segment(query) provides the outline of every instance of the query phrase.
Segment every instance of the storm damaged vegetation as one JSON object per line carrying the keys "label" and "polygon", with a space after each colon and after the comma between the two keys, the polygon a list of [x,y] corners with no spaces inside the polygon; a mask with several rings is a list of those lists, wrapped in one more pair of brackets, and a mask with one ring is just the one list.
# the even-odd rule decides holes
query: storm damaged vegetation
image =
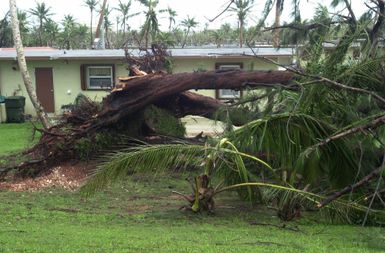
{"label": "storm damaged vegetation", "polygon": [[[171,74],[169,70],[170,58],[163,44],[153,44],[141,59],[131,56],[128,50],[126,56],[131,75],[121,79],[119,83],[99,105],[85,97],[80,97],[70,112],[64,115],[58,124],[48,129],[35,129],[43,134],[37,144],[25,153],[27,158],[22,164],[2,169],[3,175],[11,171],[22,176],[36,176],[61,162],[69,160],[102,158],[92,176],[82,189],[85,194],[91,194],[118,180],[138,172],[155,174],[160,171],[191,170],[196,174],[187,180],[192,192],[173,192],[187,201],[182,208],[196,213],[215,213],[217,195],[229,191],[236,191],[240,198],[253,204],[267,206],[273,208],[281,220],[288,221],[305,216],[309,210],[334,221],[366,225],[382,225],[385,220],[385,183],[384,179],[385,157],[385,112],[385,95],[384,82],[385,72],[382,35],[385,6],[384,0],[372,1],[375,11],[368,7],[368,12],[359,18],[352,12],[348,1],[333,1],[334,5],[345,4],[349,12],[349,16],[333,17],[324,7],[318,7],[315,18],[307,23],[298,19],[282,27],[286,39],[294,38],[296,43],[303,43],[298,50],[298,63],[294,66],[282,66],[268,58],[259,59],[283,67],[285,71],[258,71],[224,70]],[[185,129],[179,119],[187,115],[195,115],[227,122],[227,130],[222,136],[215,138],[199,135],[194,138],[185,138]],[[225,89],[242,90],[250,94],[242,99],[227,103],[189,91],[196,89]],[[332,50],[327,50],[323,43],[334,37],[339,38]]]}

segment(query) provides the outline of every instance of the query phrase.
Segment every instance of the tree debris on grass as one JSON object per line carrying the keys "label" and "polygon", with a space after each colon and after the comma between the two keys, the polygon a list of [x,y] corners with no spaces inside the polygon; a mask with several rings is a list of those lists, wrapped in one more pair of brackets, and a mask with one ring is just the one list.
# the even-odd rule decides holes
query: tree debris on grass
{"label": "tree debris on grass", "polygon": [[0,178],[12,170],[16,170],[21,176],[34,176],[43,173],[46,168],[51,168],[65,161],[80,158],[76,148],[84,138],[89,139],[94,146],[98,134],[107,132],[119,135],[127,135],[134,139],[144,141],[151,141],[154,136],[166,134],[155,130],[154,121],[144,117],[146,109],[152,106],[164,110],[177,119],[189,115],[197,115],[210,118],[214,117],[219,108],[226,104],[212,98],[187,91],[193,89],[239,89],[262,87],[285,87],[289,89],[296,88],[291,85],[294,73],[283,71],[260,71],[246,72],[237,70],[225,71],[213,71],[193,73],[166,74],[162,72],[147,74],[139,68],[147,65],[146,71],[151,65],[145,63],[150,60],[158,61],[158,57],[137,62],[142,66],[135,65],[130,66],[130,70],[135,76],[120,79],[120,83],[112,91],[99,106],[85,97],[81,97],[72,111],[64,115],[59,124],[48,129],[35,129],[43,134],[36,145],[26,152],[27,161],[10,168],[2,168]]}

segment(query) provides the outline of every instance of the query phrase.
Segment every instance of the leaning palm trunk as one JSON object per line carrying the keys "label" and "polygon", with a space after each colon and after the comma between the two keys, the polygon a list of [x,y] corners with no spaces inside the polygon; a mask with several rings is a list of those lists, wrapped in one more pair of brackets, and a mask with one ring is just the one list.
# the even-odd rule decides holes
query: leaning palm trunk
{"label": "leaning palm trunk", "polygon": [[31,78],[28,71],[26,62],[24,54],[24,51],[20,34],[18,17],[17,16],[17,9],[15,0],[10,0],[9,2],[10,6],[10,10],[12,23],[12,27],[14,43],[16,48],[18,62],[19,66],[25,86],[30,99],[36,111],[38,117],[42,123],[45,129],[47,129],[51,127],[48,117],[38,99],[34,88],[33,87]]}

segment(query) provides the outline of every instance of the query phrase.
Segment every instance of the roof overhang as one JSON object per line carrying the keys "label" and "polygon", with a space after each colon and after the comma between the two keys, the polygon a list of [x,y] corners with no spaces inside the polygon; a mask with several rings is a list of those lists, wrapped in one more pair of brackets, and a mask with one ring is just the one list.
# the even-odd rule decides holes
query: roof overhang
{"label": "roof overhang", "polygon": [[[250,58],[257,57],[265,57],[269,58],[284,57],[294,57],[294,50],[291,48],[276,49],[272,48],[262,47],[253,49],[247,48],[192,48],[184,49],[180,48],[174,49],[168,49],[172,57],[178,59],[192,59],[215,58],[237,58],[246,57]],[[125,50],[121,49],[117,50],[62,50],[50,48],[25,48],[25,56],[28,61],[55,60],[125,60]],[[16,51],[13,49],[0,49],[0,61],[12,61],[17,60]],[[140,57],[143,53],[136,49],[133,49],[128,51],[132,55]]]}

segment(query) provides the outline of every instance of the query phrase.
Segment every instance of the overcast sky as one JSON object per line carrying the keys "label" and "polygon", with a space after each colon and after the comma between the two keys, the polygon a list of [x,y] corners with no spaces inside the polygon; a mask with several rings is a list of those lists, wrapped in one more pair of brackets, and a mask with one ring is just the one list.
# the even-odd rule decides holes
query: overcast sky
{"label": "overcast sky", "polygon": [[[208,19],[213,18],[223,10],[229,2],[229,0],[161,0],[157,9],[163,9],[169,6],[176,11],[178,15],[176,19],[177,24],[188,15],[195,18],[200,24],[200,30],[208,23],[209,28],[218,28],[223,23],[229,23],[234,27],[238,26],[236,17],[228,14],[224,14],[214,22],[209,23]],[[89,24],[90,16],[89,9],[84,4],[84,0],[44,0],[44,1],[51,9],[54,14],[53,19],[58,22],[62,20],[64,15],[68,14],[72,14],[79,23]],[[327,4],[330,0],[323,1],[319,0],[301,0],[301,12],[303,19],[307,18],[311,18],[314,12],[314,8],[320,3]],[[254,20],[249,20],[247,25],[252,25],[256,23],[258,16],[262,13],[263,7],[265,1],[257,0],[253,10]],[[27,10],[36,6],[36,2],[42,2],[43,0],[17,0],[17,4],[19,9]],[[129,20],[130,26],[136,29],[143,23],[144,15],[140,15]],[[9,8],[9,0],[0,0],[0,18],[2,18]],[[137,0],[132,0],[131,13],[139,12],[145,10]],[[353,7],[359,14],[363,7],[363,2],[369,2],[369,0],[353,0]],[[162,14],[158,17],[162,26],[161,30],[167,30],[168,26],[167,14]],[[118,7],[118,0],[108,0],[110,7]],[[291,8],[286,8],[282,19],[288,19]],[[111,15],[111,23],[116,23],[115,17],[118,13],[115,9]],[[273,15],[267,20],[271,24],[273,19]],[[286,4],[290,5],[292,0],[285,0]],[[129,0],[122,0],[123,3]]]}

